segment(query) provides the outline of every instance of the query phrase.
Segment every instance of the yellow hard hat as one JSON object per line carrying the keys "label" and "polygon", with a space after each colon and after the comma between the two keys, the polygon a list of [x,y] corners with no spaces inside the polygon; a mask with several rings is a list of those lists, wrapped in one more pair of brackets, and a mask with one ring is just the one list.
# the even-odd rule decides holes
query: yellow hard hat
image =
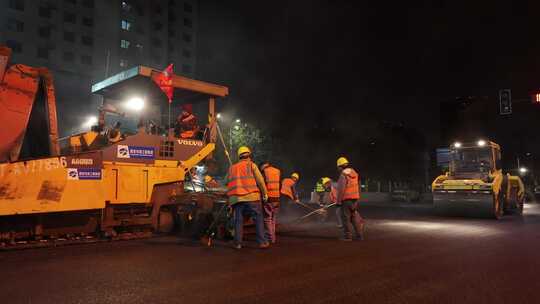
{"label": "yellow hard hat", "polygon": [[294,179],[299,180],[299,174],[297,173],[292,173],[291,176],[291,178],[296,178]]}
{"label": "yellow hard hat", "polygon": [[243,154],[247,153],[251,154],[251,150],[247,147],[246,146],[242,146],[238,149],[237,153],[238,151],[238,156],[242,155]]}
{"label": "yellow hard hat", "polygon": [[207,174],[204,178],[205,183],[207,183],[211,181],[212,181],[212,177],[208,175]]}
{"label": "yellow hard hat", "polygon": [[331,179],[328,177],[323,177],[321,180],[322,185],[324,185],[328,183],[329,182],[331,182]]}
{"label": "yellow hard hat", "polygon": [[338,167],[343,166],[349,164],[349,161],[344,157],[340,157],[339,159],[338,157],[337,164]]}

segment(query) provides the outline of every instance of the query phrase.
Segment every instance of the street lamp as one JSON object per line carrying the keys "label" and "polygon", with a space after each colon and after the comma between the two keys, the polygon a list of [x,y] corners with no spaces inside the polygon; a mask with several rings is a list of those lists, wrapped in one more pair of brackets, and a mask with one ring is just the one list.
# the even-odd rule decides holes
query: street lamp
{"label": "street lamp", "polygon": [[217,119],[221,119],[222,117],[221,113],[217,113],[216,117]]}
{"label": "street lamp", "polygon": [[239,123],[240,125],[241,121],[240,119],[236,119],[235,121],[238,125]]}

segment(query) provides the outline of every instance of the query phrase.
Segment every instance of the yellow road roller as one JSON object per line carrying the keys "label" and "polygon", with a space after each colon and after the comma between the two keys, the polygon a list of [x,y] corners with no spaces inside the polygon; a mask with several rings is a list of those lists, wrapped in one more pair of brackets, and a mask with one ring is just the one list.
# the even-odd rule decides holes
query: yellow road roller
{"label": "yellow road roller", "polygon": [[432,183],[432,190],[435,210],[442,214],[449,214],[467,216],[486,216],[499,219],[505,214],[522,214],[525,193],[524,186],[520,178],[503,172],[501,165],[501,149],[497,143],[486,140],[477,140],[479,141],[466,143],[456,142],[449,148],[449,170],[443,175],[438,176]]}

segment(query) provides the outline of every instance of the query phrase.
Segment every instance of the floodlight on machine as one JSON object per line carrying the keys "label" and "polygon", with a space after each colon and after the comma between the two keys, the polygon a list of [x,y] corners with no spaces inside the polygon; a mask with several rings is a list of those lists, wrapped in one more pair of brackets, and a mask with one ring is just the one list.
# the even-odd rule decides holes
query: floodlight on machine
{"label": "floodlight on machine", "polygon": [[142,98],[138,97],[132,97],[125,103],[125,107],[130,110],[137,111],[141,111],[144,107],[144,101]]}

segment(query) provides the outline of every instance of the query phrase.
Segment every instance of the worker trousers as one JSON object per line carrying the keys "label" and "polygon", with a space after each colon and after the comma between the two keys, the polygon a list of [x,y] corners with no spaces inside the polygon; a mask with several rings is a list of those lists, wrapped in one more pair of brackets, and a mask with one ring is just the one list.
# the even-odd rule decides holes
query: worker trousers
{"label": "worker trousers", "polygon": [[359,205],[357,200],[344,200],[339,209],[341,214],[343,235],[344,239],[352,239],[353,228],[356,235],[356,237],[363,238],[363,230],[364,220],[361,216],[358,209],[358,205]]}
{"label": "worker trousers", "polygon": [[252,218],[255,224],[256,232],[256,240],[258,244],[262,244],[267,242],[264,233],[263,219],[262,210],[262,206],[261,201],[255,201],[251,202],[239,202],[233,205],[234,216],[235,230],[234,237],[236,244],[241,244],[243,239],[244,215]]}
{"label": "worker trousers", "polygon": [[336,225],[340,228],[342,228],[343,224],[342,216],[341,207],[340,205],[336,205],[336,211],[335,209],[336,219]]}
{"label": "worker trousers", "polygon": [[268,202],[264,203],[263,204],[264,223],[265,231],[265,235],[266,239],[272,243],[276,243],[276,228],[277,214],[279,210],[279,198],[269,198]]}

